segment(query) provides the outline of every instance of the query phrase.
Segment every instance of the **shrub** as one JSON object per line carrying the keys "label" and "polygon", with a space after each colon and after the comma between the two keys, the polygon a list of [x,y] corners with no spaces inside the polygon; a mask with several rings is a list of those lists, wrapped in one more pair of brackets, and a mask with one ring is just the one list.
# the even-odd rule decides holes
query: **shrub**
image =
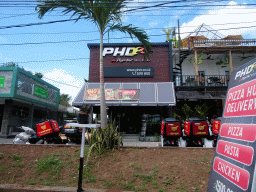
{"label": "shrub", "polygon": [[88,139],[88,142],[91,147],[94,143],[95,144],[94,149],[95,150],[100,154],[109,149],[110,150],[115,148],[116,145],[118,148],[119,149],[121,143],[121,139],[120,135],[117,131],[117,128],[115,128],[115,123],[110,123],[103,129],[100,127],[97,128],[92,130],[91,135]]}

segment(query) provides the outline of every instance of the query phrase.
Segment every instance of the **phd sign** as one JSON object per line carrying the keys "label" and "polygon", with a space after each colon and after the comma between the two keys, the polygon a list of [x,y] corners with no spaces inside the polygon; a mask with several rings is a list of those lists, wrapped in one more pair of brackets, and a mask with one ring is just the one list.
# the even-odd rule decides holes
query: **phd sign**
{"label": "phd sign", "polygon": [[223,114],[223,118],[215,154],[207,191],[212,192],[256,192],[256,172],[255,168],[256,160],[255,162],[256,157],[255,153],[256,145],[255,138],[256,140],[256,67],[256,58],[237,69],[233,71],[230,78],[225,107]]}

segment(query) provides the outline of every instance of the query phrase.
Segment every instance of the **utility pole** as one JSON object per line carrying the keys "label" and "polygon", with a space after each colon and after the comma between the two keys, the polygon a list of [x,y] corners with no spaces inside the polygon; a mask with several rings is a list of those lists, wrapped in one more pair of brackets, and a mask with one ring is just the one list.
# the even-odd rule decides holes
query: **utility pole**
{"label": "utility pole", "polygon": [[180,79],[181,86],[183,84],[182,71],[181,61],[181,57],[180,42],[180,32],[179,19],[178,20],[178,50],[179,48],[178,55],[180,69],[180,73],[181,77],[180,75],[181,81]]}

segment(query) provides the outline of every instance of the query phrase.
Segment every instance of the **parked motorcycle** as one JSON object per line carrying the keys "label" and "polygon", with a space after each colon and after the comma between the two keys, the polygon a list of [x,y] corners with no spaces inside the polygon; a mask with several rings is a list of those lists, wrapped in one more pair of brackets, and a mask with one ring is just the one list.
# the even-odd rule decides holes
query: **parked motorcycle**
{"label": "parked motorcycle", "polygon": [[209,129],[209,124],[208,120],[205,120],[194,117],[195,118],[190,118],[185,121],[184,126],[184,133],[185,137],[182,139],[186,140],[186,146],[189,147],[212,147],[212,142],[209,140],[211,140],[212,132],[210,128]]}
{"label": "parked motorcycle", "polygon": [[67,142],[67,140],[62,140],[58,133],[60,133],[62,128],[58,126],[58,124],[56,121],[52,120],[48,120],[37,124],[36,127],[36,132],[32,129],[28,127],[23,126],[19,127],[25,131],[19,134],[14,138],[13,143],[16,144],[62,144]]}
{"label": "parked motorcycle", "polygon": [[219,132],[221,125],[221,117],[216,118],[213,122],[212,129],[213,137],[212,135],[213,139],[213,147],[216,147],[218,138]]}

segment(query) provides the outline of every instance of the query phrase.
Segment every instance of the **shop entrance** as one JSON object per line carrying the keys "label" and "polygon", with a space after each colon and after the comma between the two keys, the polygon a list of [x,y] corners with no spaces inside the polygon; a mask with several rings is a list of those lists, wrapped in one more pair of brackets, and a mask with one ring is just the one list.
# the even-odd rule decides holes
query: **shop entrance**
{"label": "shop entrance", "polygon": [[162,118],[167,117],[166,111],[166,107],[150,106],[121,106],[119,107],[109,107],[109,109],[108,113],[109,117],[115,120],[116,124],[118,127],[118,131],[128,134],[139,134],[141,131],[142,126],[142,122],[143,120],[147,120],[147,134],[154,135],[154,134],[159,132],[160,134],[160,123]]}
{"label": "shop entrance", "polygon": [[2,122],[4,110],[4,105],[0,105],[0,133],[1,131]]}

